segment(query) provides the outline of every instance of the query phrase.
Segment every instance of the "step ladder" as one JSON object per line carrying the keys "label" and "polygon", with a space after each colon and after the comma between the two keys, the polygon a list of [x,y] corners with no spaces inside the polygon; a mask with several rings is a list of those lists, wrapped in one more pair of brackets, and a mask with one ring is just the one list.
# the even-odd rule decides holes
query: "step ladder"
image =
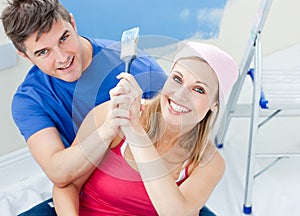
{"label": "step ladder", "polygon": [[[254,178],[264,172],[276,163],[283,158],[287,158],[296,156],[300,156],[298,153],[284,154],[257,154],[255,151],[255,146],[257,142],[257,137],[258,129],[275,117],[282,116],[300,116],[300,71],[263,70],[262,70],[261,37],[261,33],[272,4],[272,0],[262,0],[258,13],[257,19],[251,30],[250,37],[240,65],[240,71],[238,79],[232,90],[227,102],[225,113],[221,122],[220,128],[215,138],[215,142],[218,148],[222,148],[232,118],[237,117],[251,117],[248,151],[243,208],[245,214],[252,214],[252,191]],[[246,78],[249,74],[253,82],[253,100],[251,105],[238,105],[237,102]],[[254,173],[255,157],[274,157],[275,159],[272,163],[256,174]],[[266,117],[260,124],[259,117]],[[249,67],[254,60],[254,68]]]}

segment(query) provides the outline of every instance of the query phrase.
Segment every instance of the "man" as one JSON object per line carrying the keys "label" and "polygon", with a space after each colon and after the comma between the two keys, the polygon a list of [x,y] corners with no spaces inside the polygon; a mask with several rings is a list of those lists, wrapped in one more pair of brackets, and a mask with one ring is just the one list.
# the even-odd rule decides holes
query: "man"
{"label": "man", "polygon": [[[33,66],[19,87],[13,98],[12,105],[12,112],[14,120],[25,139],[32,154],[35,159],[52,182],[59,187],[64,187],[86,172],[90,172],[95,168],[93,164],[99,162],[107,148],[103,143],[106,138],[98,134],[96,125],[86,126],[88,133],[81,137],[75,136],[82,121],[90,110],[109,99],[109,91],[118,81],[115,77],[124,70],[124,63],[120,60],[119,43],[107,40],[97,40],[78,35],[74,18],[57,0],[13,0],[4,10],[1,17],[5,32],[15,46],[19,54],[31,62]],[[165,74],[156,62],[146,56],[136,58],[131,66],[131,73],[137,76],[145,87],[144,97],[150,97],[163,86]],[[152,80],[156,86],[147,85],[146,80]],[[81,145],[71,145],[76,142]],[[47,215],[43,208],[43,215]],[[161,78],[156,78],[158,73]]]}

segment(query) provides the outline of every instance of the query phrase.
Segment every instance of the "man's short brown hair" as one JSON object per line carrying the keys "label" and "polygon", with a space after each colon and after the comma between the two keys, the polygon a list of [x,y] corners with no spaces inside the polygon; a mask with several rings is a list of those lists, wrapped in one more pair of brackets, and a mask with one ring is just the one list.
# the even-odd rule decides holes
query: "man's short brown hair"
{"label": "man's short brown hair", "polygon": [[20,52],[25,53],[26,49],[24,42],[30,35],[37,32],[37,36],[36,40],[38,40],[42,34],[50,31],[54,22],[58,21],[60,18],[71,23],[71,18],[69,12],[60,4],[58,0],[8,0],[8,5],[3,11],[1,15],[2,23],[6,34],[10,39],[14,45]]}

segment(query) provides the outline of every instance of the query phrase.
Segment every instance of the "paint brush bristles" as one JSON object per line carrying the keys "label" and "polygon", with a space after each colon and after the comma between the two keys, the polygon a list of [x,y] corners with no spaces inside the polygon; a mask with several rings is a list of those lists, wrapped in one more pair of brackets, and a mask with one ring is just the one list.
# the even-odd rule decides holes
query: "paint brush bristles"
{"label": "paint brush bristles", "polygon": [[137,52],[137,48],[139,32],[139,28],[137,27],[125,31],[122,33],[121,42],[121,48],[120,59],[124,61],[125,63],[125,72],[130,72],[130,66],[132,62],[136,57]]}

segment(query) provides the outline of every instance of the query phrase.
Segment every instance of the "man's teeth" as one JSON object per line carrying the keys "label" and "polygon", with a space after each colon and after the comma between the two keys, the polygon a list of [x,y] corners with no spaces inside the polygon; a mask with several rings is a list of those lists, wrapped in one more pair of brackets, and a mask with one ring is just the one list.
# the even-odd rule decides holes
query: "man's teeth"
{"label": "man's teeth", "polygon": [[60,68],[62,69],[66,69],[67,68],[71,65],[72,61],[71,61],[65,66]]}
{"label": "man's teeth", "polygon": [[172,101],[170,101],[170,106],[174,111],[182,113],[187,112],[190,110],[186,108],[178,105],[176,104]]}

